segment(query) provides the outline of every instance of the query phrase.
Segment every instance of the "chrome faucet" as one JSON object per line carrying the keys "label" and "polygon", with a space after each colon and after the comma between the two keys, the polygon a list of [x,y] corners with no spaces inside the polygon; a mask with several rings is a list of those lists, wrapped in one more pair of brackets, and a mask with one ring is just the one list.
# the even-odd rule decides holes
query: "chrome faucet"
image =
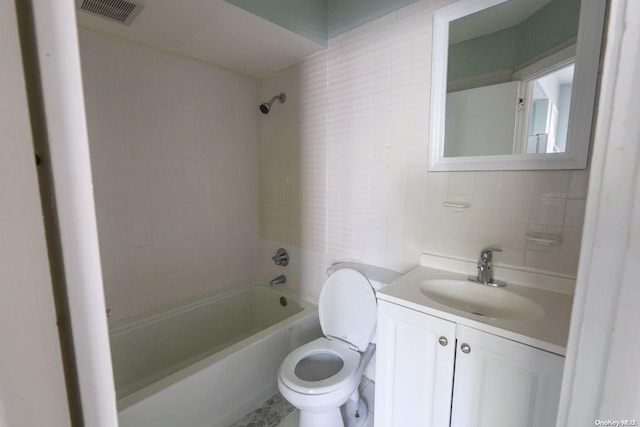
{"label": "chrome faucet", "polygon": [[281,266],[287,266],[289,262],[289,255],[285,248],[279,248],[276,254],[272,258],[275,264]]}
{"label": "chrome faucet", "polygon": [[495,287],[502,287],[507,286],[505,282],[494,279],[493,274],[492,257],[494,252],[502,252],[502,250],[497,248],[486,248],[481,251],[480,258],[477,265],[478,273],[476,277],[470,276],[467,278],[471,281],[485,285]]}
{"label": "chrome faucet", "polygon": [[286,279],[287,280],[285,275],[281,275],[277,277],[270,281],[269,285],[272,286],[279,285],[277,284],[282,284],[286,283]]}

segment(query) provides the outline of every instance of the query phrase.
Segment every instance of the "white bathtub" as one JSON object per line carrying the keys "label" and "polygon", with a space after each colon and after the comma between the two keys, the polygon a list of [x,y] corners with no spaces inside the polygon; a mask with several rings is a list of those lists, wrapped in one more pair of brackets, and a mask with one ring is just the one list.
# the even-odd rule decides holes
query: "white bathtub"
{"label": "white bathtub", "polygon": [[[111,328],[111,347],[118,401],[120,427],[225,427],[277,391],[276,375],[279,365],[286,355],[296,347],[321,336],[316,307],[298,299],[290,294],[262,285],[256,285],[218,294],[199,301],[174,307],[162,313],[147,317],[117,322]],[[281,304],[281,297],[286,298],[286,307]]]}

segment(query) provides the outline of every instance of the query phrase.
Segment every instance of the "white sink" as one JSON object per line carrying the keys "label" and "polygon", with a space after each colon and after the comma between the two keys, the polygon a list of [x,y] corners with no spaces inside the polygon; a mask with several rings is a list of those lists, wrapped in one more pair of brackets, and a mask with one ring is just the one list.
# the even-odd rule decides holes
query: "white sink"
{"label": "white sink", "polygon": [[546,312],[541,306],[527,298],[510,291],[509,287],[503,288],[495,288],[469,281],[449,279],[431,279],[422,281],[419,285],[420,292],[432,301],[463,312],[483,318],[504,319],[523,319],[532,320],[542,318]]}

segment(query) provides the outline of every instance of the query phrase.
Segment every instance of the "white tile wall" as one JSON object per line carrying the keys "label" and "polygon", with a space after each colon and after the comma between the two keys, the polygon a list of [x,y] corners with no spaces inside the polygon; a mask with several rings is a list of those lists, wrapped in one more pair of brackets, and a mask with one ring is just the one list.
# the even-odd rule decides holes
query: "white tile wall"
{"label": "white tile wall", "polygon": [[328,79],[327,141],[328,149],[328,252],[332,257],[358,260],[398,270],[405,270],[417,264],[421,245],[420,231],[422,206],[416,201],[421,199],[424,191],[424,165],[426,161],[426,146],[422,140],[427,128],[422,120],[428,113],[428,98],[415,93],[413,89],[428,75],[428,63],[414,56],[412,52],[430,41],[430,26],[417,25],[416,16],[421,16],[421,12],[403,19],[391,14],[330,41],[327,61]]}
{"label": "white tile wall", "polygon": [[321,53],[262,81],[259,86],[259,101],[264,102],[280,92],[286,92],[286,102],[282,104],[276,102],[268,115],[260,115],[258,122],[258,137],[260,141],[260,195],[261,233],[263,238],[284,242],[322,253],[326,250],[327,194],[326,94],[326,54]]}
{"label": "white tile wall", "polygon": [[[423,0],[331,40],[328,51],[260,80],[258,86],[259,97],[265,100],[282,91],[293,97],[284,106],[276,105],[271,115],[259,117],[261,235],[269,252],[262,255],[264,260],[280,245],[314,255],[305,257],[307,266],[294,274],[303,284],[292,284],[316,299],[325,278],[321,273],[328,262],[341,259],[367,262],[403,271],[418,263],[421,252],[474,260],[483,246],[498,245],[505,250],[495,258],[497,263],[538,269],[574,276],[576,272],[588,171],[492,172],[427,172],[430,63],[433,10],[452,2]],[[524,239],[528,230],[562,234],[562,243],[549,247],[533,245]],[[471,208],[461,213],[452,212],[441,205],[446,199],[470,203]],[[268,277],[276,271],[262,269]]]}
{"label": "white tile wall", "polygon": [[[505,252],[495,255],[495,263],[537,269],[572,276],[576,275],[588,174],[584,171],[532,171],[527,172],[439,172],[427,173],[427,186],[425,206],[423,250],[428,253],[437,254],[472,260],[476,259],[483,246],[496,246],[502,248]],[[525,240],[527,232],[538,232],[554,234],[561,237],[561,243],[550,246],[541,246]],[[470,208],[460,213],[443,207],[442,202],[447,201],[469,201]]]}
{"label": "white tile wall", "polygon": [[[266,282],[282,274],[286,275],[287,281],[284,287],[302,296],[306,299],[317,304],[322,286],[327,277],[327,267],[336,261],[325,254],[277,241],[262,239],[261,252],[263,255],[261,261],[261,278]],[[271,259],[271,258],[281,246],[285,246],[290,256],[290,263],[286,267],[280,266],[276,266]]]}
{"label": "white tile wall", "polygon": [[106,297],[113,319],[146,312],[175,301],[255,279],[258,274],[259,238],[258,198],[257,97],[255,80],[217,67],[109,38],[81,28],[80,39],[87,114]]}
{"label": "white tile wall", "polygon": [[430,38],[430,27],[424,29],[413,14],[400,21],[393,14],[331,41],[327,51],[261,80],[259,84],[260,98],[265,100],[280,92],[288,94],[285,105],[275,105],[270,115],[259,117],[261,233],[271,251],[278,244],[315,255],[306,258],[323,263],[320,268],[309,266],[309,274],[299,274],[302,284],[290,284],[308,290],[307,296],[316,298],[326,277],[324,272],[328,263],[339,260],[352,260],[371,263],[398,270],[406,270],[418,264],[421,250],[423,196],[425,183],[426,147],[423,138],[427,131],[428,99],[413,92],[417,82],[425,83],[429,65],[425,60],[413,61],[411,42],[423,49]]}

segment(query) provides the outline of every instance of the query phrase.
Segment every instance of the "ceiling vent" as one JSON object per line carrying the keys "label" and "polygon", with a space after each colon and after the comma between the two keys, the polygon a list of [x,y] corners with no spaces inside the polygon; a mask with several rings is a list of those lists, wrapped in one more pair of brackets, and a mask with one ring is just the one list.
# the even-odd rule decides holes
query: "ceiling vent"
{"label": "ceiling vent", "polygon": [[143,5],[124,0],[76,0],[76,3],[81,11],[123,24],[128,25],[132,22],[142,9]]}

